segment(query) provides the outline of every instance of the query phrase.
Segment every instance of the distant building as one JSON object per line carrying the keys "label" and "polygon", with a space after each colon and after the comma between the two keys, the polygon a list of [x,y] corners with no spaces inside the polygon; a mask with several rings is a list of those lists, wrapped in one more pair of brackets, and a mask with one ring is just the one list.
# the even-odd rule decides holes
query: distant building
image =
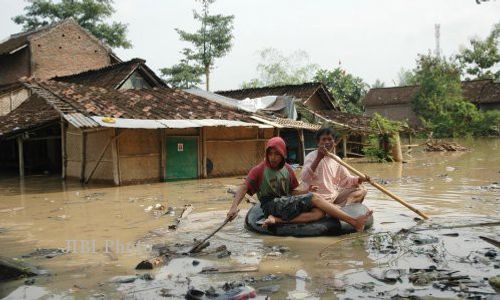
{"label": "distant building", "polygon": [[[420,86],[404,86],[402,87],[378,88],[371,89],[367,94],[363,100],[363,104],[367,115],[371,115],[378,113],[383,116],[392,120],[407,121],[409,126],[415,128],[420,127],[421,123],[412,108],[412,100],[416,95]],[[500,83],[497,83],[492,80],[475,80],[471,81],[462,81],[462,89],[463,97],[468,100],[482,110],[500,109]]]}
{"label": "distant building", "polygon": [[86,70],[100,68],[111,64],[120,61],[109,48],[77,23],[74,19],[70,18],[35,30],[11,35],[8,39],[0,43],[0,85],[12,83],[23,77],[35,77],[41,79],[47,79],[57,76],[63,76],[78,73]]}

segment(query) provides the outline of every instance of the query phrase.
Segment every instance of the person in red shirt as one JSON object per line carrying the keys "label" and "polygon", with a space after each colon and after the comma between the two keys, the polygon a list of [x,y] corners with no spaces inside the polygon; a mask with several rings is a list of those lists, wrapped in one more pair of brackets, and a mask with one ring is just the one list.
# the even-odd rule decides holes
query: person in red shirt
{"label": "person in red shirt", "polygon": [[285,162],[286,154],[286,145],[282,138],[278,137],[274,137],[269,140],[266,145],[266,155],[263,162],[251,169],[247,177],[236,193],[234,200],[227,214],[228,220],[233,220],[238,214],[238,207],[247,192],[249,195],[257,194],[266,218],[263,225],[265,227],[282,223],[305,223],[314,221],[322,218],[326,214],[351,224],[358,231],[363,231],[366,222],[372,213],[371,211],[364,215],[359,217],[351,217],[343,211],[337,206],[327,201],[319,195],[312,193],[314,186],[308,190],[302,191],[296,189],[299,185],[295,174],[290,166]]}

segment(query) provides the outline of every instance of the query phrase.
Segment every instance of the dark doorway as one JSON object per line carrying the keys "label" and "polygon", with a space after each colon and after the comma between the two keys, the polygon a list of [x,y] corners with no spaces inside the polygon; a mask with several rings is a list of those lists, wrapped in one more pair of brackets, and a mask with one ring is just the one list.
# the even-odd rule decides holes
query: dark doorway
{"label": "dark doorway", "polygon": [[54,124],[39,129],[9,137],[0,141],[0,170],[1,176],[19,176],[19,152],[18,139],[22,138],[24,156],[24,166],[25,175],[48,174],[61,174],[62,165],[60,128],[60,124]]}

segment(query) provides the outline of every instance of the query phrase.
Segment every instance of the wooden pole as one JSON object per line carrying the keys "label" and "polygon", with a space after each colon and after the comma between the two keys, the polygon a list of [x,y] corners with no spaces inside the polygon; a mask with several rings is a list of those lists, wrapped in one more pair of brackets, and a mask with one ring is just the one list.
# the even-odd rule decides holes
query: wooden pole
{"label": "wooden pole", "polygon": [[84,182],[85,178],[85,174],[86,158],[86,133],[85,131],[81,131],[81,149],[80,155],[81,163],[80,178],[80,182]]}
{"label": "wooden pole", "polygon": [[60,121],[61,127],[61,164],[62,162],[61,171],[61,178],[64,180],[66,177],[67,167],[66,169],[67,164],[66,137],[66,127],[63,118],[61,118],[61,123]]}
{"label": "wooden pole", "polygon": [[106,151],[112,142],[120,136],[122,132],[121,132],[118,134],[111,138],[103,149],[95,165],[91,171],[89,175],[86,179],[84,183],[87,184],[93,175],[101,161]]}
{"label": "wooden pole", "polygon": [[207,178],[208,174],[207,167],[207,131],[206,127],[202,127],[201,130],[201,146],[202,160],[201,158],[202,166],[202,178]]}
{"label": "wooden pole", "polygon": [[305,159],[305,142],[304,138],[303,129],[299,129],[298,133],[299,135],[300,151],[301,155],[300,160],[299,160],[301,164],[303,164]]}
{"label": "wooden pole", "polygon": [[25,169],[24,160],[24,156],[23,139],[21,135],[17,137],[18,150],[19,162],[19,176],[24,179],[25,173],[24,167]]}
{"label": "wooden pole", "polygon": [[198,248],[202,245],[209,239],[225,226],[230,220],[229,218],[225,218],[227,219],[215,230],[210,234],[203,240],[197,243],[192,249],[187,252],[190,253],[196,252],[197,248]]}
{"label": "wooden pole", "polygon": [[391,146],[391,151],[392,157],[395,162],[401,162],[403,161],[403,157],[402,152],[400,138],[399,133],[395,133],[393,136],[393,142]]}
{"label": "wooden pole", "polygon": [[[410,204],[399,197],[395,195],[377,183],[372,181],[372,180],[367,181],[373,186],[400,203],[414,212],[421,216],[422,218],[426,219],[430,218],[428,216],[411,205]],[[366,176],[357,170],[346,163],[336,156],[330,153],[327,154],[327,155],[349,170],[354,173],[358,176],[363,178],[366,179]]]}
{"label": "wooden pole", "polygon": [[347,135],[344,135],[343,138],[343,157],[346,158],[347,158]]}
{"label": "wooden pole", "polygon": [[[116,138],[114,138],[114,139],[111,144],[111,149],[113,169],[113,180],[115,185],[118,186],[121,184],[120,174],[119,163],[119,152],[117,140]],[[121,130],[118,134],[118,129],[114,128],[114,137],[115,137],[121,133],[122,132]]]}

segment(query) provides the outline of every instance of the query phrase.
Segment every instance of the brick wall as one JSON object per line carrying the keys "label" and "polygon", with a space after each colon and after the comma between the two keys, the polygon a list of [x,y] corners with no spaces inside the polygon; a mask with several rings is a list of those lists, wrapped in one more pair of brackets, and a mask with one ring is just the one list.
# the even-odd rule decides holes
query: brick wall
{"label": "brick wall", "polygon": [[0,116],[6,115],[7,114],[12,110],[16,108],[24,101],[28,98],[30,93],[27,89],[23,88],[18,90],[17,90],[7,93],[0,95]]}
{"label": "brick wall", "polygon": [[411,127],[417,127],[421,125],[421,124],[415,113],[413,111],[410,104],[397,104],[395,105],[385,105],[365,107],[366,113],[371,116],[376,112],[385,117],[389,119],[401,121],[407,121]]}
{"label": "brick wall", "polygon": [[6,55],[0,56],[0,85],[5,84],[11,83],[15,82],[18,78],[25,76],[29,76],[30,69],[29,54],[29,48],[25,47],[24,49],[18,51],[11,55]]}
{"label": "brick wall", "polygon": [[63,23],[48,31],[32,38],[30,42],[33,63],[32,68],[32,74],[39,78],[44,79],[50,78],[56,76],[68,75],[81,72],[86,70],[100,68],[110,64],[110,58],[108,53],[105,48],[92,38],[80,27],[76,23],[69,22]]}

